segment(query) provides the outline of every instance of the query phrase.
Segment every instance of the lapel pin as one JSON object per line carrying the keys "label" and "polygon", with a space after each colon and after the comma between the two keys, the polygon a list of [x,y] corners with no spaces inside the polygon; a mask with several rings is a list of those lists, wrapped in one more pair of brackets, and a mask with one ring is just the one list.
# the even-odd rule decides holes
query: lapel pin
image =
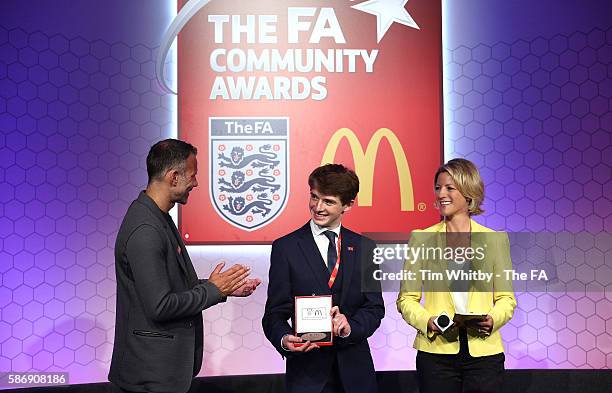
{"label": "lapel pin", "polygon": [[353,246],[348,246],[347,249],[349,251],[354,251],[354,250]]}

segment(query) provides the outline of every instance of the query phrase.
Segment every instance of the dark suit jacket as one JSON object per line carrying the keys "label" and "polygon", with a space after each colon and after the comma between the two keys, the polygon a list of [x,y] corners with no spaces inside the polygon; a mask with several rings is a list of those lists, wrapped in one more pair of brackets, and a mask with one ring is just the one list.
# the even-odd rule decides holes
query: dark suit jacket
{"label": "dark suit jacket", "polygon": [[142,192],[129,208],[120,227],[115,246],[115,260],[117,287],[117,297],[115,337],[109,380],[125,390],[155,392],[185,392],[189,389],[192,379],[199,371],[202,363],[203,337],[202,310],[223,300],[221,292],[212,284],[198,278],[183,243],[174,232],[176,228],[167,214],[161,211],[152,199]]}
{"label": "dark suit jacket", "polygon": [[328,284],[329,274],[314,240],[309,224],[275,241],[272,246],[268,293],[264,316],[262,321],[264,333],[280,354],[287,357],[286,372],[287,391],[291,393],[312,392],[320,392],[328,379],[335,359],[345,392],[377,392],[374,368],[367,339],[379,326],[384,314],[384,303],[380,292],[363,293],[361,289],[362,272],[367,276],[373,268],[372,255],[375,245],[373,241],[342,227],[341,238],[342,289],[339,307],[341,312],[345,314],[351,326],[351,333],[346,339],[335,337],[333,347],[322,347],[306,353],[293,353],[285,350],[280,346],[283,335],[295,333],[287,320],[294,318],[294,297],[304,295],[321,295],[332,294]]}

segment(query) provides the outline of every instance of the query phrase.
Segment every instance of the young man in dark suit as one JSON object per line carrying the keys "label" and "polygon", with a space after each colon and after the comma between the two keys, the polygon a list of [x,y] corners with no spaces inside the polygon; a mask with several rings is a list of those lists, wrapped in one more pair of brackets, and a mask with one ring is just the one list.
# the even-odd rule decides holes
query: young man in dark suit
{"label": "young man in dark suit", "polygon": [[207,280],[198,278],[181,237],[168,211],[177,203],[186,204],[191,190],[197,186],[197,149],[184,141],[168,139],[153,145],[147,157],[147,170],[149,179],[147,187],[129,207],[118,233],[115,246],[115,262],[117,286],[117,303],[114,347],[109,377],[116,392],[185,392],[189,390],[193,377],[197,375],[202,364],[203,344],[202,310],[225,300],[227,296],[249,296],[261,281],[247,278],[250,269],[237,264],[222,272],[223,263],[218,264]]}
{"label": "young man in dark suit", "polygon": [[[367,340],[379,326],[384,314],[384,303],[380,292],[365,292],[362,287],[362,275],[368,276],[375,246],[374,242],[342,226],[342,216],[352,208],[359,189],[359,180],[355,173],[342,165],[328,164],[314,170],[309,177],[310,194],[309,207],[311,219],[301,228],[275,241],[272,246],[268,293],[262,325],[266,336],[281,355],[287,358],[286,369],[286,386],[289,393],[349,392],[372,393],[377,392],[375,372]],[[313,295],[332,295],[333,345],[320,347],[315,342],[305,341],[293,334],[295,296],[308,296]]]}

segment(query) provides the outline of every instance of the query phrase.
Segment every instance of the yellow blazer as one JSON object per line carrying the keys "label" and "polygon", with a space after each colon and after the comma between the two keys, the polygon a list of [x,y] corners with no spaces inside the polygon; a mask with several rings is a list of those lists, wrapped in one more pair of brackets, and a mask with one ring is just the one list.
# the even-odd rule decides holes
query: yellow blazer
{"label": "yellow blazer", "polygon": [[[494,274],[492,282],[492,290],[486,291],[470,289],[468,296],[467,310],[471,313],[488,314],[493,318],[493,329],[491,335],[485,338],[468,333],[468,341],[469,351],[472,356],[477,357],[502,353],[504,350],[499,330],[512,316],[517,303],[510,283],[505,280],[503,270],[512,268],[508,238],[506,233],[495,236],[487,237],[487,245],[486,260]],[[415,349],[426,352],[441,354],[457,354],[459,350],[459,344],[457,328],[440,335],[427,333],[427,325],[430,318],[446,311],[452,320],[455,312],[453,300],[449,291],[433,291],[424,293],[424,301],[421,306],[422,291],[422,283],[418,283],[416,288],[413,283],[403,281],[396,304],[405,321],[418,331],[413,345]],[[423,234],[430,231],[433,235],[437,232],[442,233],[446,232],[446,222],[441,222],[426,229],[414,232]],[[471,232],[495,233],[496,232],[471,220]],[[410,270],[411,266],[407,260],[405,269]],[[500,277],[494,275],[499,273]]]}

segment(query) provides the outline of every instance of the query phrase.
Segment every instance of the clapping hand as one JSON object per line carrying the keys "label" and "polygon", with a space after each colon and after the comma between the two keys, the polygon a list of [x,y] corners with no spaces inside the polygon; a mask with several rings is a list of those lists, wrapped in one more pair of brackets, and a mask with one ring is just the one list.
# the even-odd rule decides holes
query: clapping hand
{"label": "clapping hand", "polygon": [[230,296],[239,297],[245,297],[250,296],[261,283],[261,280],[257,278],[253,279],[246,279],[243,284],[230,294]]}
{"label": "clapping hand", "polygon": [[221,292],[224,296],[228,296],[232,294],[248,282],[247,278],[250,272],[250,268],[237,264],[232,266],[224,272],[221,271],[225,265],[225,261],[218,264],[210,275],[208,281],[215,285]]}

